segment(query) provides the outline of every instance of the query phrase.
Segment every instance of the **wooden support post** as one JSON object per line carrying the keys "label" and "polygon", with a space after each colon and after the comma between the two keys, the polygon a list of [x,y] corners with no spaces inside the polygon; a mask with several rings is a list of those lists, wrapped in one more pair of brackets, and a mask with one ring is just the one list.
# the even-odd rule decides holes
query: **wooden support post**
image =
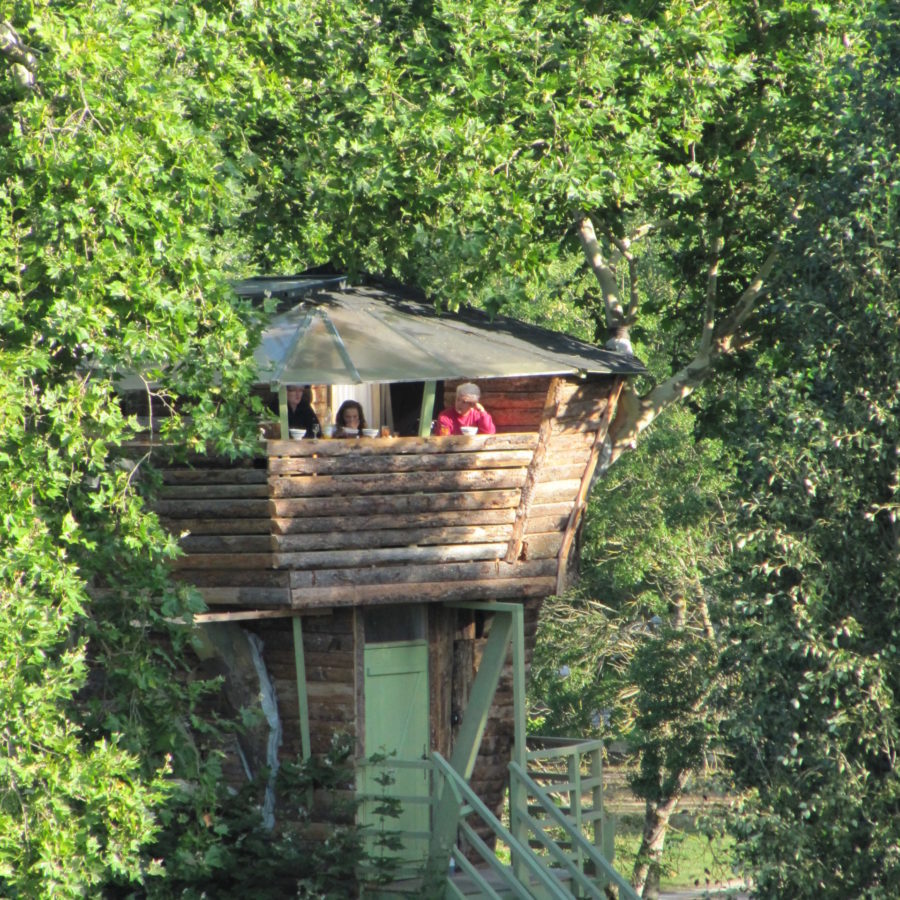
{"label": "wooden support post", "polygon": [[527,518],[533,498],[539,472],[543,464],[550,439],[552,435],[552,427],[558,413],[562,387],[565,382],[562,378],[552,378],[549,385],[538,436],[538,443],[533,455],[521,493],[520,500],[504,560],[511,565],[515,563],[521,551]]}
{"label": "wooden support post", "polygon": [[618,399],[624,384],[624,379],[620,377],[616,381],[610,393],[606,407],[597,430],[588,463],[581,480],[573,508],[568,521],[561,546],[557,556],[558,563],[556,591],[557,596],[565,591],[568,559],[572,543],[577,533],[586,504],[598,458],[616,410]]}
{"label": "wooden support post", "polygon": [[309,707],[306,682],[305,661],[303,642],[302,623],[302,618],[296,615],[293,619],[293,636],[298,699],[299,719],[301,738],[301,754],[304,761],[311,757],[311,743],[309,719]]}
{"label": "wooden support post", "polygon": [[419,428],[419,437],[428,437],[431,433],[431,429],[432,417],[436,393],[436,381],[426,381],[424,385],[422,401],[420,409]]}

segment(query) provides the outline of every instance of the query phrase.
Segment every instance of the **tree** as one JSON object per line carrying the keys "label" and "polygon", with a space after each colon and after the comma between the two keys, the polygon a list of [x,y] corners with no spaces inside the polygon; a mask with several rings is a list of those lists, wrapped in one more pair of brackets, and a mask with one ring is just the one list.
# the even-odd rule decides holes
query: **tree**
{"label": "tree", "polygon": [[738,786],[749,791],[733,825],[742,856],[754,872],[758,897],[893,897],[900,889],[898,859],[898,696],[900,681],[897,635],[898,556],[898,369],[895,328],[900,312],[897,200],[900,195],[897,5],[884,3],[866,24],[858,53],[832,72],[834,129],[829,143],[832,152],[810,199],[821,215],[795,236],[789,265],[766,312],[766,326],[781,338],[761,355],[751,389],[760,398],[751,417],[729,396],[713,414],[731,408],[736,416],[735,433],[747,449],[741,475],[746,487],[741,556],[736,559],[724,601],[733,606],[723,667],[733,684],[726,727]]}
{"label": "tree", "polygon": [[[649,332],[641,317],[662,322],[676,340],[669,369],[655,385],[627,389],[611,437],[611,462],[631,446],[663,409],[684,399],[747,340],[747,325],[782,254],[782,239],[798,215],[825,127],[818,116],[829,87],[825,72],[854,28],[855,7],[846,4],[640,3],[579,4],[517,0],[434,3],[325,3],[308,7],[317,31],[299,28],[289,45],[269,45],[270,60],[283,68],[289,46],[297,106],[252,144],[267,173],[259,201],[275,234],[292,237],[265,248],[267,262],[276,270],[316,256],[354,271],[372,271],[414,282],[451,307],[465,300],[543,320],[556,315],[626,349]],[[674,304],[661,304],[641,286],[643,247],[667,262],[677,290]],[[574,314],[547,293],[548,276],[556,292],[579,308]]]}
{"label": "tree", "polygon": [[123,371],[144,372],[149,391],[173,410],[165,435],[177,449],[210,446],[233,453],[248,445],[254,430],[244,406],[252,371],[246,357],[256,324],[228,289],[227,278],[243,265],[245,241],[234,227],[249,195],[236,173],[229,136],[238,131],[241,110],[227,120],[234,79],[247,73],[238,42],[219,41],[200,15],[143,4],[97,2],[4,6],[0,28],[0,289],[0,504],[4,540],[0,546],[0,716],[3,744],[0,780],[0,894],[13,897],[80,896],[97,893],[107,881],[145,881],[163,871],[148,850],[159,828],[159,814],[181,784],[191,783],[190,815],[168,824],[172,832],[208,833],[201,816],[216,801],[214,773],[192,744],[187,726],[201,688],[179,684],[186,629],[171,624],[201,608],[196,597],[167,580],[175,543],[146,510],[136,488],[143,461],[128,444],[139,425],[118,403],[113,383]]}
{"label": "tree", "polygon": [[625,741],[638,767],[629,782],[635,795],[646,802],[644,829],[632,876],[634,887],[648,897],[658,890],[667,829],[691,775],[704,771],[710,754],[721,747],[717,734],[722,686],[718,665],[720,637],[710,610],[711,582],[725,567],[730,548],[724,509],[735,487],[733,467],[721,440],[696,441],[694,417],[684,408],[674,410],[650,432],[639,448],[616,466],[595,488],[587,521],[582,559],[583,578],[575,594],[549,600],[543,609],[530,684],[531,704],[542,711],[541,731],[565,735],[590,733]]}

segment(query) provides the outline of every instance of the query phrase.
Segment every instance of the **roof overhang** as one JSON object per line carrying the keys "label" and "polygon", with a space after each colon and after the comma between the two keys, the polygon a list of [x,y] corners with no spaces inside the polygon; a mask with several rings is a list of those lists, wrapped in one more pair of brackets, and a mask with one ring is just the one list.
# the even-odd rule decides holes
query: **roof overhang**
{"label": "roof overhang", "polygon": [[466,309],[454,313],[442,312],[403,292],[372,287],[344,288],[339,279],[281,278],[257,278],[235,284],[236,293],[254,299],[270,296],[296,304],[273,316],[255,353],[260,381],[272,384],[339,384],[429,381],[463,378],[480,379],[523,376],[588,376],[594,374],[635,375],[646,369],[635,357],[595,346],[554,331],[501,316],[492,319],[478,310]]}

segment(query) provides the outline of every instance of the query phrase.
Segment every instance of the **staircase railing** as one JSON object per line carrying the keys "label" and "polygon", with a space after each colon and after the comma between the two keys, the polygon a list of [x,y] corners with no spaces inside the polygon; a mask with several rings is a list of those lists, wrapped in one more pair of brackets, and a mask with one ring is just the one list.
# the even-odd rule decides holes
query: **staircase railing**
{"label": "staircase railing", "polygon": [[[571,894],[560,884],[546,865],[527,846],[522,844],[493,814],[469,786],[439,753],[433,752],[438,793],[450,790],[459,807],[458,832],[482,862],[484,869],[480,869],[455,845],[450,848],[451,858],[458,870],[468,876],[484,897],[499,898],[502,892],[510,892],[513,896],[525,899],[535,897],[535,887],[540,891],[540,896],[560,900],[570,900]],[[504,848],[517,860],[516,871],[502,863],[495,848],[490,847],[469,820],[473,816],[489,828],[500,848]],[[449,876],[446,880],[447,897],[465,898],[466,894]],[[494,876],[492,881],[488,879],[487,872]]]}
{"label": "staircase railing", "polygon": [[[603,817],[600,759],[601,743],[537,739],[527,757],[530,772],[516,762],[510,762],[510,823],[507,829],[445,758],[433,751],[428,759],[400,762],[395,759],[366,763],[376,769],[409,767],[431,772],[432,839],[439,833],[447,837],[433,842],[428,866],[418,854],[395,860],[397,878],[413,878],[428,897],[465,898],[475,896],[487,898],[516,897],[525,900],[570,900],[574,897],[606,900],[605,886],[616,885],[619,900],[638,900],[638,895],[612,865],[612,826]],[[400,827],[396,833],[405,845],[414,845],[426,835]],[[390,787],[386,792],[402,803],[422,803],[422,797],[396,796]],[[380,794],[373,794],[364,799],[378,801]],[[400,823],[385,822],[388,830]]]}
{"label": "staircase railing", "polygon": [[[519,764],[512,762],[509,767],[511,776],[510,797],[510,818],[515,824],[519,845],[535,843],[540,846],[553,865],[565,871],[571,878],[571,887],[567,896],[587,897],[601,900],[605,897],[603,886],[610,883],[618,887],[620,900],[640,900],[633,888],[614,868],[604,855],[584,836],[579,826],[562,812],[552,796],[532,779]],[[518,861],[513,857],[514,869]]]}
{"label": "staircase railing", "polygon": [[[600,740],[582,740],[569,738],[529,737],[525,757],[528,774],[553,800],[556,805],[566,817],[602,855],[610,863],[614,863],[614,822],[604,812],[602,756],[604,743]],[[586,863],[578,848],[569,844],[565,834],[556,829],[553,833],[560,845],[567,848],[577,866],[582,869]],[[512,808],[516,809],[523,801],[516,802],[516,781],[511,779]],[[513,831],[521,838],[516,829],[515,815],[511,814],[510,821]],[[540,813],[532,802],[531,814]]]}

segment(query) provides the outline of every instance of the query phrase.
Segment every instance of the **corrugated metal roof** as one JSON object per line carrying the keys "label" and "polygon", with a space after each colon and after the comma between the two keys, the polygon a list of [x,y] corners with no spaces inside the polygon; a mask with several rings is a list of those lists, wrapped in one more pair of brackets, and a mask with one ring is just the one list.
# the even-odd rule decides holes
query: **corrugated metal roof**
{"label": "corrugated metal roof", "polygon": [[501,316],[492,319],[478,310],[466,309],[456,313],[436,312],[434,308],[402,292],[372,287],[344,288],[341,278],[252,278],[234,286],[240,295],[258,299],[268,294],[297,304],[273,317],[255,354],[260,370],[260,380],[276,384],[337,384],[427,381],[447,379],[609,373],[628,375],[646,371],[637,358],[601,348],[544,328]]}

